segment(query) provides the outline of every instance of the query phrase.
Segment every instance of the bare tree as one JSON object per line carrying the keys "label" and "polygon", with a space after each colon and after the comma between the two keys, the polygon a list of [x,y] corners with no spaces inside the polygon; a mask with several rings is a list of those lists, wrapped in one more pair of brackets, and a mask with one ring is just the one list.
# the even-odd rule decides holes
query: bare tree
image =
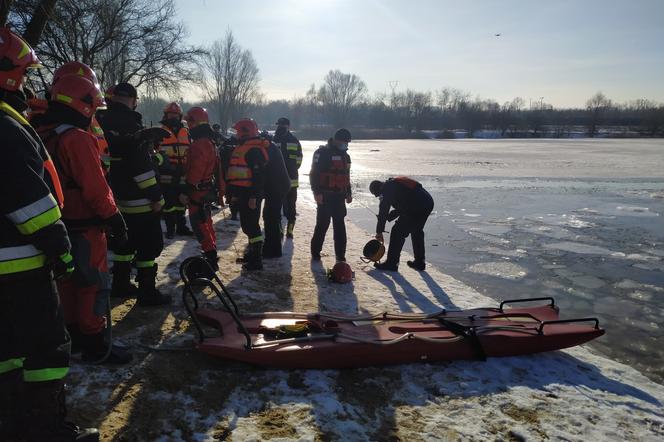
{"label": "bare tree", "polygon": [[52,0],[16,0],[13,17],[17,27],[30,32],[34,16],[34,3],[55,4],[39,44],[36,48],[43,63],[51,71],[67,61],[77,60],[87,64],[96,70],[102,84],[108,85],[127,80],[137,86],[150,85],[155,88],[177,89],[182,81],[194,79],[197,69],[193,61],[203,53],[203,50],[185,45],[186,31],[183,24],[175,21],[176,12],[173,0],[154,1],[148,0],[60,0],[56,2]]}
{"label": "bare tree", "polygon": [[228,30],[224,39],[215,41],[209,49],[209,54],[204,61],[205,81],[206,92],[209,99],[215,106],[222,127],[225,131],[233,121],[243,116],[250,105],[260,100],[261,96],[259,86],[260,77],[257,65],[250,50],[243,49],[235,40],[232,31]]}
{"label": "bare tree", "polygon": [[595,136],[597,132],[597,127],[601,122],[604,113],[610,108],[612,104],[611,100],[604,95],[601,91],[600,91],[587,100],[586,105],[588,116],[588,132],[591,137]]}
{"label": "bare tree", "polygon": [[324,80],[324,84],[319,88],[318,95],[318,99],[322,106],[324,111],[332,121],[336,127],[340,127],[346,125],[350,110],[363,99],[367,91],[366,85],[356,74],[347,74],[337,70],[330,70]]}

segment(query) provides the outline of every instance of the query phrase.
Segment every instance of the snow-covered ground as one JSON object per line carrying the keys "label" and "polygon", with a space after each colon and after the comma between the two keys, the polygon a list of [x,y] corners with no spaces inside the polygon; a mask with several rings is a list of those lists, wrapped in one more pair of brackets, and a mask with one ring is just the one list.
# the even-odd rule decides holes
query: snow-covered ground
{"label": "snow-covered ground", "polygon": [[[139,308],[130,300],[114,305],[113,313],[116,335],[135,350],[135,361],[128,367],[112,368],[74,365],[71,376],[70,412],[80,421],[99,425],[105,440],[161,440],[165,441],[194,440],[353,440],[615,440],[664,441],[664,387],[647,379],[634,369],[603,357],[584,347],[532,356],[432,364],[419,364],[346,370],[265,370],[216,359],[189,350],[195,333],[181,304],[178,265],[186,257],[196,253],[195,241],[169,240],[159,263],[159,288],[176,296],[174,306],[153,309]],[[265,261],[265,270],[243,276],[234,261],[247,243],[237,223],[224,219],[225,212],[215,216],[221,259],[221,275],[243,311],[283,310],[360,312],[401,311],[432,311],[438,307],[457,308],[493,306],[497,303],[433,267],[421,274],[403,266],[400,274],[379,273],[359,260],[360,251],[370,234],[348,222],[348,258],[356,274],[353,282],[344,286],[327,282],[324,271],[335,263],[329,232],[321,264],[309,260],[309,246],[315,215],[311,194],[301,192],[295,239],[285,241],[282,259]]]}

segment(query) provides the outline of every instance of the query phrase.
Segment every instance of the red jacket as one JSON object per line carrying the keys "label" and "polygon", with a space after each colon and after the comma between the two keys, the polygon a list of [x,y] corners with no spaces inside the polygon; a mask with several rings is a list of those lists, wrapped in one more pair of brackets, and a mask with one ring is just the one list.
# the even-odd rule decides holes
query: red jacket
{"label": "red jacket", "polygon": [[219,193],[219,200],[225,194],[225,181],[221,175],[221,164],[214,144],[210,138],[203,137],[195,140],[189,147],[187,155],[187,161],[185,167],[186,181],[193,191],[190,196],[195,202],[200,202],[202,196],[208,193],[214,186],[215,176],[217,182]]}
{"label": "red jacket", "polygon": [[52,157],[61,180],[65,198],[65,205],[62,212],[63,221],[70,227],[84,227],[92,225],[98,225],[118,212],[112,192],[104,176],[104,172],[100,164],[98,144],[94,136],[88,132],[70,125],[63,125],[40,128],[40,135],[44,141],[48,150]]}

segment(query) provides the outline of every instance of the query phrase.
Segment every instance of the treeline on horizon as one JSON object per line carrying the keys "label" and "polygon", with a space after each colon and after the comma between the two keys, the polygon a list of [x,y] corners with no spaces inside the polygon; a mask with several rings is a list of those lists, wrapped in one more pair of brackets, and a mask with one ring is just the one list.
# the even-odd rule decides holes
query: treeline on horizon
{"label": "treeline on horizon", "polygon": [[[313,87],[305,97],[288,100],[261,101],[247,106],[246,115],[255,119],[262,129],[271,130],[277,117],[288,116],[295,131],[304,138],[325,139],[335,127],[345,126],[353,129],[357,138],[387,139],[394,138],[480,138],[593,137],[664,137],[664,106],[645,99],[634,100],[623,104],[615,104],[600,92],[589,98],[585,108],[556,108],[543,102],[526,104],[524,99],[518,98],[502,104],[490,99],[471,98],[471,94],[447,87],[436,93],[409,91],[366,97],[343,112],[320,101],[318,91]],[[160,98],[149,98],[140,103],[147,122],[158,123],[167,100]],[[209,100],[195,103],[185,103],[184,107],[199,105],[207,107],[214,122],[221,122],[213,102]]]}

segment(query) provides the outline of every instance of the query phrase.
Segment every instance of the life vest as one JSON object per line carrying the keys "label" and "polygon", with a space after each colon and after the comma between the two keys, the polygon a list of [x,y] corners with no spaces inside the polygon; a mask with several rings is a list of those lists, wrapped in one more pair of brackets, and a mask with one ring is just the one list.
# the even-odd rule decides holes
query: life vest
{"label": "life vest", "polygon": [[411,190],[415,190],[416,188],[421,187],[421,184],[417,181],[405,176],[398,176],[392,179],[394,180],[394,181],[402,185]]}
{"label": "life vest", "polygon": [[[46,173],[44,175],[44,181],[48,186],[56,200],[60,209],[64,208],[64,196],[61,184],[54,164],[46,149],[42,147],[40,154],[43,161],[43,166]],[[24,127],[29,133],[34,134],[34,138],[38,138],[29,122],[11,106],[3,101],[0,101],[0,110],[8,115]]]}
{"label": "life vest", "polygon": [[246,159],[246,155],[251,149],[258,148],[263,155],[266,161],[268,161],[268,156],[267,149],[269,145],[269,141],[262,139],[251,139],[234,148],[230,159],[226,179],[229,185],[243,187],[251,187],[253,184],[253,173]]}
{"label": "life vest", "polygon": [[184,165],[186,162],[186,157],[188,146],[190,145],[189,130],[185,127],[181,127],[175,134],[168,126],[162,125],[162,128],[169,132],[169,136],[163,139],[159,149],[167,155],[169,162],[173,165]]}
{"label": "life vest", "polygon": [[328,170],[319,172],[319,184],[322,191],[341,192],[347,191],[350,185],[350,163],[347,159],[347,155],[342,152],[333,152],[330,156],[330,166]]}

